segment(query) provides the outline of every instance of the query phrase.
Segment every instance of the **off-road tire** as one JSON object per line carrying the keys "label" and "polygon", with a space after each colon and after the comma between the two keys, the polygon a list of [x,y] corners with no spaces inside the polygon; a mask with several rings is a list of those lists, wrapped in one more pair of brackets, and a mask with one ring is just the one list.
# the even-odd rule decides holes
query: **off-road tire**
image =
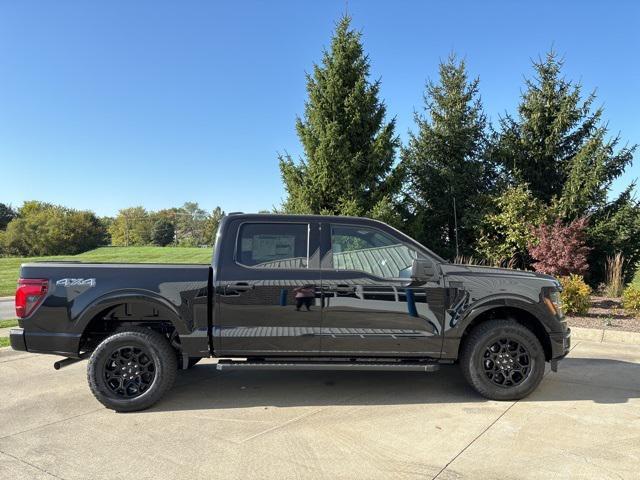
{"label": "off-road tire", "polygon": [[[128,412],[142,410],[148,408],[157,402],[172,386],[175,380],[177,371],[177,361],[175,352],[165,336],[148,328],[140,327],[129,327],[118,331],[101,342],[90,356],[87,368],[87,375],[89,386],[95,398],[107,408],[120,412]],[[142,350],[153,363],[153,370],[154,374],[146,389],[140,394],[131,398],[127,398],[114,392],[112,387],[108,385],[105,373],[114,353],[120,349],[125,350],[129,347]]]}
{"label": "off-road tire", "polygon": [[[466,338],[462,347],[459,363],[464,376],[468,383],[481,395],[489,399],[506,401],[522,399],[534,391],[543,378],[545,367],[545,356],[543,348],[535,334],[525,326],[513,320],[490,320],[480,324],[473,329]],[[517,384],[509,385],[498,385],[495,380],[490,379],[485,371],[487,356],[491,354],[489,348],[502,339],[511,339],[523,347],[528,353],[530,368],[527,375]]]}

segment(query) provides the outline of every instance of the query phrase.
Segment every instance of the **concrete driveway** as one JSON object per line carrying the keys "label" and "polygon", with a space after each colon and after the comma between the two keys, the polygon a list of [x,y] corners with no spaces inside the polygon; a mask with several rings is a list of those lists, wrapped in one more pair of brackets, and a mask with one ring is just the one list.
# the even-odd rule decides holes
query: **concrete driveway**
{"label": "concrete driveway", "polygon": [[76,364],[57,372],[52,369],[53,357],[20,354],[6,349],[0,351],[0,478],[131,479],[236,479],[341,478],[345,479],[564,478],[637,478],[640,464],[640,346],[600,343],[577,342],[557,374],[548,373],[536,393],[520,402],[494,402],[481,399],[467,387],[455,366],[433,374],[377,372],[217,372],[211,360],[181,374],[172,392],[152,410],[131,414],[118,414],[105,409],[92,398],[85,381],[85,363]]}

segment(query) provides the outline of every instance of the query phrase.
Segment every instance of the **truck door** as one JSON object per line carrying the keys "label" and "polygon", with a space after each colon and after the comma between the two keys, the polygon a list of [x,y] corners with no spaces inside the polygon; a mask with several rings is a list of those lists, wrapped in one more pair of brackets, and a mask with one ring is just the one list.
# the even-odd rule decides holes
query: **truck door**
{"label": "truck door", "polygon": [[254,356],[303,354],[318,354],[320,349],[321,310],[318,224],[311,222],[247,220],[238,219],[231,224],[223,246],[221,267],[216,279],[216,297],[218,309],[214,332],[217,342],[216,348],[220,354],[232,356]]}
{"label": "truck door", "polygon": [[414,284],[410,277],[412,263],[414,258],[427,255],[412,244],[407,243],[392,229],[385,230],[373,226],[342,223],[323,223],[321,227],[322,261],[322,334],[321,349],[323,355],[378,356],[416,356],[439,357],[441,352],[446,292],[438,282]]}

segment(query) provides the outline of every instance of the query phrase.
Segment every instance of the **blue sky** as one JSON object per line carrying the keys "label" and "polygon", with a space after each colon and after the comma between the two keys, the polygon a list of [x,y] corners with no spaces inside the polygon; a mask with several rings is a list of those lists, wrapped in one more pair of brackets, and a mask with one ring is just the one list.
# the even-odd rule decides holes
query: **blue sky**
{"label": "blue sky", "polygon": [[[289,2],[264,1],[240,2],[144,2],[8,1],[0,3],[0,201],[18,205],[31,198],[78,208],[89,208],[101,215],[113,215],[121,208],[138,205],[155,210],[197,200],[207,210],[219,205],[226,211],[255,211],[280,204],[284,196],[277,163],[277,152],[302,153],[294,128],[295,117],[304,111],[305,75],[321,57],[322,48],[328,46],[335,22],[345,10],[345,1]],[[413,110],[421,107],[425,79],[436,77],[438,61],[453,51],[466,58],[470,74],[479,76],[483,102],[491,120],[516,107],[525,75],[531,74],[530,61],[553,46],[566,59],[566,77],[581,81],[587,91],[596,88],[611,130],[631,144],[640,142],[640,8],[637,2],[588,2],[582,1],[492,2],[348,1],[354,26],[362,31],[374,78],[380,77],[389,117],[396,116],[399,134],[404,141],[413,125]],[[640,158],[616,185],[617,190],[640,175]]]}

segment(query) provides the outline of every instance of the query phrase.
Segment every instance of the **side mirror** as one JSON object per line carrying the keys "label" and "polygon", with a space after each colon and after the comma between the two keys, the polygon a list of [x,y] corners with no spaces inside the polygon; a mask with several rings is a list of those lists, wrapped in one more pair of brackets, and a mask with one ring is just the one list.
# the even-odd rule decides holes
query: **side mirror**
{"label": "side mirror", "polygon": [[411,278],[414,280],[423,282],[428,281],[437,281],[439,277],[439,271],[436,263],[430,259],[424,258],[417,258],[413,260],[411,270]]}

